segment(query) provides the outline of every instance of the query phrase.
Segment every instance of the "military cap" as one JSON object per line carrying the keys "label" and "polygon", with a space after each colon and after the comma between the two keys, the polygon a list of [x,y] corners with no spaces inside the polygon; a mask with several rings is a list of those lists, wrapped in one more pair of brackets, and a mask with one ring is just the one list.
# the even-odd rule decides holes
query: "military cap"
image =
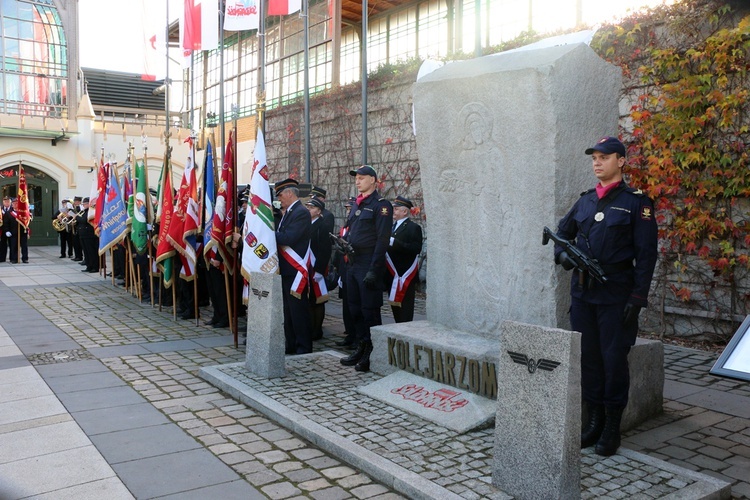
{"label": "military cap", "polygon": [[377,174],[375,170],[372,166],[364,165],[355,170],[351,170],[350,173],[351,176],[362,175],[367,175],[375,177],[377,180]]}
{"label": "military cap", "polygon": [[299,183],[296,179],[289,178],[282,181],[275,183],[274,187],[276,196],[277,196],[285,189],[291,187],[298,187]]}
{"label": "military cap", "polygon": [[309,206],[313,206],[319,208],[321,211],[325,209],[325,203],[321,200],[319,198],[315,198],[313,197],[305,204]]}
{"label": "military cap", "polygon": [[626,149],[622,142],[615,137],[605,136],[600,139],[594,146],[585,150],[585,155],[591,155],[595,150],[605,154],[617,153],[624,157],[626,154]]}
{"label": "military cap", "polygon": [[10,200],[10,197],[9,196],[5,196],[4,195],[3,200]]}
{"label": "military cap", "polygon": [[77,201],[80,202],[82,201],[82,197],[78,196],[75,196],[73,199],[73,201]]}
{"label": "military cap", "polygon": [[84,203],[89,203],[90,200],[89,197],[84,197],[82,201]]}
{"label": "military cap", "polygon": [[402,196],[397,196],[395,200],[391,203],[395,206],[401,206],[405,207],[409,209],[413,208],[413,203],[408,199]]}
{"label": "military cap", "polygon": [[318,186],[313,186],[311,189],[311,195],[314,196],[319,197],[326,198],[327,191],[323,188]]}
{"label": "military cap", "polygon": [[344,204],[345,207],[352,207],[356,202],[356,197],[352,196],[347,199]]}

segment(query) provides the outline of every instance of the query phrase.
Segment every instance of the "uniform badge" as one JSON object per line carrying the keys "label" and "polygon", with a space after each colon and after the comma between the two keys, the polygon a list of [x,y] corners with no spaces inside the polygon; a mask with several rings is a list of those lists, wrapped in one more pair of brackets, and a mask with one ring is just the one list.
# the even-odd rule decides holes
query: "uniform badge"
{"label": "uniform badge", "polygon": [[604,213],[602,212],[597,212],[594,217],[594,220],[597,222],[601,222],[604,218]]}
{"label": "uniform badge", "polygon": [[652,219],[652,211],[651,207],[645,206],[643,208],[642,206],[641,216],[642,220],[647,220],[647,221]]}
{"label": "uniform badge", "polygon": [[382,207],[381,210],[381,215],[386,216],[389,214],[388,208],[386,207]]}
{"label": "uniform badge", "polygon": [[358,209],[357,211],[356,209],[355,216],[359,216],[361,214],[361,210]]}

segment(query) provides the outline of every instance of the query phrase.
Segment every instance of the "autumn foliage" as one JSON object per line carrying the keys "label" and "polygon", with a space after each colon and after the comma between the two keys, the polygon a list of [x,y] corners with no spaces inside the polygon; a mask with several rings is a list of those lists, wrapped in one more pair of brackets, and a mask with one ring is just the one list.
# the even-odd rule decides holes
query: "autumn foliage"
{"label": "autumn foliage", "polygon": [[733,331],[732,321],[748,313],[747,279],[750,266],[750,213],[748,201],[750,194],[750,160],[748,156],[750,131],[750,12],[740,13],[727,2],[687,1],[673,7],[659,9],[599,31],[592,45],[603,57],[622,67],[627,83],[624,98],[631,108],[625,118],[631,183],[643,189],[655,202],[659,219],[663,266],[667,269],[664,288],[673,301],[702,310],[717,320],[730,321],[716,331],[725,334]]}

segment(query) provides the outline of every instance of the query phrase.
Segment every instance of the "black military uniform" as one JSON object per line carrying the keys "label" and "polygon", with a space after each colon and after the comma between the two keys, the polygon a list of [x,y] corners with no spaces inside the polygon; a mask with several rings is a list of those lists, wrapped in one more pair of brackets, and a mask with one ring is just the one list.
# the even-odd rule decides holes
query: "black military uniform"
{"label": "black military uniform", "polygon": [[[282,294],[284,302],[284,325],[286,344],[285,354],[303,354],[312,352],[311,324],[306,289],[293,289],[297,277],[301,277],[300,287],[307,278],[307,265],[304,260],[309,250],[311,221],[310,214],[298,199],[287,206],[284,214],[275,232],[280,258],[279,268],[282,280]],[[280,196],[285,189],[297,188],[298,182],[292,179],[287,179],[275,184],[276,198]]]}
{"label": "black military uniform", "polygon": [[[80,262],[83,260],[82,248],[79,235],[77,229],[77,219],[76,223],[70,225],[71,231],[71,236],[74,253],[73,261]],[[75,196],[73,202],[73,213],[76,217],[83,209],[81,205],[82,197],[78,196]]]}
{"label": "black military uniform", "polygon": [[[357,350],[350,356],[341,359],[341,363],[346,366],[355,366],[356,371],[369,371],[369,358],[372,351],[370,328],[382,324],[380,309],[383,303],[382,286],[385,269],[385,258],[392,227],[392,207],[389,201],[381,197],[376,189],[364,198],[360,195],[351,210],[346,223],[348,230],[346,239],[354,249],[355,255],[347,264],[347,276],[345,284],[348,302],[355,326],[358,343]],[[363,166],[356,170],[350,171],[350,175],[366,175],[378,178],[375,170],[370,166]]]}
{"label": "black military uniform", "polygon": [[[68,224],[64,226],[62,230],[58,231],[60,243],[60,251],[61,253],[59,258],[72,257],[73,253],[72,240],[72,236],[70,230],[70,224],[68,220]],[[69,200],[63,199],[61,203],[62,205],[62,209],[55,212],[52,217],[53,221],[58,220],[62,220],[72,215],[68,206]]]}
{"label": "black military uniform", "polygon": [[325,297],[319,295],[323,291],[317,289],[315,281],[316,277],[324,281],[328,271],[328,265],[331,258],[332,247],[328,229],[322,216],[322,212],[325,208],[324,202],[314,197],[307,202],[306,206],[315,207],[321,210],[321,215],[311,222],[310,249],[316,260],[311,272],[315,274],[310,277],[309,297],[312,323],[312,340],[320,340],[323,336],[322,326],[325,315],[325,303],[328,299],[327,293]]}
{"label": "black military uniform", "polygon": [[8,250],[10,250],[12,261],[16,250],[14,250],[15,246],[11,244],[12,239],[17,227],[15,219],[10,212],[12,211],[10,198],[6,196],[3,198],[2,211],[2,227],[0,227],[0,262],[5,262],[8,254]]}
{"label": "black military uniform", "polygon": [[[608,279],[604,285],[576,269],[573,273],[571,284],[571,322],[573,330],[582,332],[581,356],[582,396],[588,407],[589,421],[582,435],[582,448],[596,444],[596,453],[605,456],[614,454],[620,443],[619,429],[622,412],[628,401],[629,379],[628,353],[636,338],[638,327],[637,320],[640,309],[647,306],[647,297],[657,257],[657,227],[652,201],[639,190],[629,187],[622,180],[584,192],[570,211],[559,222],[557,235],[567,240],[575,240],[576,247],[584,254],[597,260]],[[586,155],[597,151],[606,155],[619,154],[618,159],[625,156],[625,148],[617,138],[605,137],[593,147],[586,150]],[[575,267],[560,246],[555,246],[556,261],[566,268]]]}
{"label": "black military uniform", "polygon": [[18,253],[19,247],[21,252],[21,261],[24,263],[28,263],[28,245],[29,229],[18,222],[17,217],[18,217],[17,206],[18,198],[14,198],[12,201],[11,215],[13,219],[11,226],[12,228],[10,242],[11,247],[10,254],[10,259],[12,263],[16,264],[19,262]]}
{"label": "black military uniform", "polygon": [[[422,249],[423,239],[421,226],[407,218],[394,222],[387,255],[388,270],[390,275],[389,286],[389,300],[396,323],[413,321],[416,286],[418,282],[418,257]],[[411,210],[413,206],[412,202],[405,197],[399,196],[393,202],[394,207],[399,206]]]}
{"label": "black military uniform", "polygon": [[[88,218],[89,207],[85,206],[83,211],[78,214],[76,218],[76,224],[82,246],[86,267],[81,272],[95,273],[99,271],[98,237],[97,237],[93,226],[89,223]],[[89,198],[83,198],[83,204],[88,206]]]}

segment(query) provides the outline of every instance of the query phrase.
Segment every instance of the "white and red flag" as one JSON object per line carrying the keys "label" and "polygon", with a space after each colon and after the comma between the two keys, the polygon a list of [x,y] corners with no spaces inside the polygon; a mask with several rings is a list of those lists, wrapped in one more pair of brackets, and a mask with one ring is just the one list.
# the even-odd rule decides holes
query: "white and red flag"
{"label": "white and red flag", "polygon": [[213,50],[218,47],[219,39],[219,13],[218,0],[185,0],[180,24],[181,30],[182,48],[187,51],[208,50]]}
{"label": "white and red flag", "polygon": [[296,12],[301,9],[301,0],[269,0],[267,16],[276,15],[281,16],[291,14]]}
{"label": "white and red flag", "polygon": [[225,6],[224,23],[223,27],[225,31],[245,31],[259,28],[259,0],[227,0]]}

